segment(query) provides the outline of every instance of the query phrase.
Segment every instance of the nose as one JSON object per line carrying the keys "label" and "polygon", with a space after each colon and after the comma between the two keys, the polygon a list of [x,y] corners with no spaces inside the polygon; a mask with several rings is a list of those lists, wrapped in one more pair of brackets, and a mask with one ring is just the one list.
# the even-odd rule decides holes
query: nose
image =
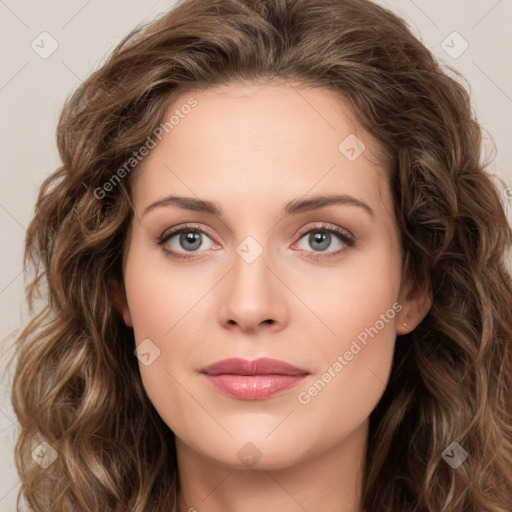
{"label": "nose", "polygon": [[266,332],[276,332],[282,330],[288,324],[289,312],[286,300],[286,287],[276,275],[276,271],[270,268],[268,259],[265,251],[254,261],[249,263],[237,254],[235,254],[233,267],[226,277],[220,294],[219,321],[223,327],[232,330],[237,328],[248,333],[252,333],[263,328]]}

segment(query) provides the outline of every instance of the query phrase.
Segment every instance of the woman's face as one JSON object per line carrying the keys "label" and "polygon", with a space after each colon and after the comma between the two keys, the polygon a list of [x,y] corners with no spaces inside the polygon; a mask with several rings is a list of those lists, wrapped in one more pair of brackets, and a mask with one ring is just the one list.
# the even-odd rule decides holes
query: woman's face
{"label": "woman's face", "polygon": [[[262,86],[237,84],[184,95],[172,105],[166,120],[175,115],[172,126],[134,174],[133,197],[136,210],[124,263],[125,302],[122,317],[134,330],[142,379],[148,396],[182,448],[196,455],[232,467],[282,468],[318,455],[346,443],[351,436],[366,433],[368,418],[383,393],[389,376],[396,334],[407,332],[402,323],[417,324],[412,291],[402,287],[399,233],[394,219],[391,195],[385,172],[376,165],[374,141],[351,121],[347,107],[329,90],[296,88],[275,83]],[[214,363],[237,358],[251,362],[266,357],[291,366],[263,360],[260,364],[228,361],[207,370]]]}

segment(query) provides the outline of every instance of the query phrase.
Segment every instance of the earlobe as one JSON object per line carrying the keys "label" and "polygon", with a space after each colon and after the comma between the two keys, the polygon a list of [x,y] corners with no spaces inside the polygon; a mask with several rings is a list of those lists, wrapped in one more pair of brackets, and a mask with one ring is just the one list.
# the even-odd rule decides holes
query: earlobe
{"label": "earlobe", "polygon": [[127,327],[129,327],[133,328],[133,325],[131,317],[127,303],[126,305],[122,311],[122,317]]}
{"label": "earlobe", "polygon": [[113,282],[112,289],[112,297],[114,308],[116,311],[122,318],[126,326],[133,328],[133,325],[125,291],[123,283],[117,280]]}
{"label": "earlobe", "polygon": [[432,296],[426,279],[419,279],[414,275],[410,275],[402,287],[400,293],[399,302],[403,306],[399,316],[397,314],[395,328],[397,335],[407,334],[416,328],[427,315],[431,308],[432,304]]}

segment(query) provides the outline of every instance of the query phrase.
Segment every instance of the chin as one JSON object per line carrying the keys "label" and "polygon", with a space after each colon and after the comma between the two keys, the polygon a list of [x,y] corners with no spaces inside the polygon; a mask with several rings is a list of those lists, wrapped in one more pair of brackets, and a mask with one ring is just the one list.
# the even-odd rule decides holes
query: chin
{"label": "chin", "polygon": [[207,435],[201,436],[201,442],[196,444],[184,441],[205,457],[218,464],[227,468],[241,470],[277,470],[287,468],[307,458],[309,452],[314,452],[313,447],[304,446],[304,434],[295,436],[287,435],[284,443],[282,438],[276,439],[270,439],[260,432],[252,434],[248,429],[243,436],[236,436],[232,439],[224,439],[220,443],[218,438],[214,439]]}

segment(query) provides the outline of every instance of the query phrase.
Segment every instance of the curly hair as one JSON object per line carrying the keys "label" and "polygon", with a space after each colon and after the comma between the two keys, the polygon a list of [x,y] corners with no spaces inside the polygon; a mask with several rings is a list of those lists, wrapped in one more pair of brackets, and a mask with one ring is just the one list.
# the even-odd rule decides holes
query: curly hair
{"label": "curly hair", "polygon": [[[456,79],[449,76],[401,18],[368,0],[184,0],[154,21],[138,26],[118,44],[106,61],[68,98],[59,118],[57,139],[62,165],[43,182],[26,238],[25,261],[35,274],[26,291],[32,317],[15,341],[16,366],[11,399],[21,427],[14,454],[22,485],[19,492],[35,511],[162,511],[175,499],[177,470],[174,436],[147,398],[133,352],[134,338],[115,307],[114,289],[122,279],[122,265],[133,209],[130,185],[138,167],[119,172],[161,124],[172,100],[178,95],[238,81],[281,81],[334,90],[350,107],[359,124],[380,143],[382,161],[388,173],[401,240],[404,274],[413,275],[427,286],[433,301],[428,315],[414,331],[397,338],[390,380],[381,400],[371,414],[362,501],[366,512],[511,512],[512,503],[512,280],[506,266],[512,235],[497,188],[481,159],[482,130],[472,111],[468,92]],[[45,440],[59,456],[44,472],[32,459],[33,448]],[[469,456],[455,471],[442,458],[444,450],[456,441]]]}

